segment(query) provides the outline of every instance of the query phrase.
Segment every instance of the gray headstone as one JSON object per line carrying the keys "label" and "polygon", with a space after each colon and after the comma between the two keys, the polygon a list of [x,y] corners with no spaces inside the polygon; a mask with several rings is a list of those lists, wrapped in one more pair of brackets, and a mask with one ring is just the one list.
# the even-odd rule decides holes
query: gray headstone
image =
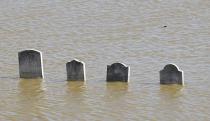
{"label": "gray headstone", "polygon": [[19,70],[20,78],[43,78],[43,72],[42,57],[42,53],[40,51],[34,50],[26,50],[22,51],[18,53],[19,63]]}
{"label": "gray headstone", "polygon": [[160,71],[160,84],[177,84],[184,85],[184,78],[183,74],[184,75],[183,71],[179,70],[178,66],[174,64],[169,64],[165,66],[163,70]]}
{"label": "gray headstone", "polygon": [[85,63],[76,59],[75,59],[70,62],[66,63],[67,76],[67,80],[70,81],[84,81],[86,80],[85,69]]}
{"label": "gray headstone", "polygon": [[108,65],[107,68],[107,76],[106,78],[107,82],[115,82],[113,81],[128,82],[129,80],[130,72],[130,68],[127,66],[121,63],[115,63],[111,65]]}

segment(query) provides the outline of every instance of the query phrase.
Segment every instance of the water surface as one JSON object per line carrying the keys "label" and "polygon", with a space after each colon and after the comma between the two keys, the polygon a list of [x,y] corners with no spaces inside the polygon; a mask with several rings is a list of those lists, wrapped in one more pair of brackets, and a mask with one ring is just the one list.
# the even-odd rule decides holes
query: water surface
{"label": "water surface", "polygon": [[[91,120],[143,120],[156,121],[169,120],[186,121],[209,120],[210,116],[210,107],[209,103],[210,97],[210,58],[209,54],[210,50],[210,0],[178,0],[174,1],[168,0],[131,0],[127,1],[119,0],[39,0],[0,0],[0,7],[0,99],[0,119],[6,121],[40,120],[44,121]],[[45,80],[19,80],[17,52],[28,48],[32,48],[37,49],[43,52]],[[167,63],[175,63],[185,72],[185,87],[175,85],[169,86],[159,86],[159,72]],[[131,67],[131,79],[129,84],[119,83],[106,83],[106,66],[115,62],[122,62]],[[87,83],[75,82],[70,83],[65,81],[66,77],[65,63],[75,58],[86,62],[87,76]]]}

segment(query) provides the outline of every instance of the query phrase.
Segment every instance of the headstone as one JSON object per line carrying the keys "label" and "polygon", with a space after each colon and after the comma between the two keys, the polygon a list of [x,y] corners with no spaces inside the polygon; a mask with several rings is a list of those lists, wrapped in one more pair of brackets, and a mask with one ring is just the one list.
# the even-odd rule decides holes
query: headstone
{"label": "headstone", "polygon": [[163,70],[160,71],[160,84],[177,84],[184,85],[184,72],[181,70],[179,70],[178,66],[174,64],[169,64],[165,66]]}
{"label": "headstone", "polygon": [[106,78],[107,82],[115,82],[113,81],[128,82],[129,80],[130,72],[130,68],[127,66],[121,63],[115,63],[111,65],[108,65],[107,68],[107,76]]}
{"label": "headstone", "polygon": [[76,59],[75,59],[70,62],[66,63],[67,76],[67,80],[70,81],[84,81],[86,80],[85,69],[85,63]]}
{"label": "headstone", "polygon": [[43,78],[43,72],[42,57],[42,53],[40,51],[34,50],[26,50],[22,51],[18,53],[19,63],[19,70],[20,78]]}

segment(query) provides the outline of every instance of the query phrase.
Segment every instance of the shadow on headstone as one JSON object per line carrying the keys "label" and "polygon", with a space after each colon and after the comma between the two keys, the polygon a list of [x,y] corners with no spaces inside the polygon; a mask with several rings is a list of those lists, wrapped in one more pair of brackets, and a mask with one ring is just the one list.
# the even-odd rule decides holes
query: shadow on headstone
{"label": "shadow on headstone", "polygon": [[67,81],[84,81],[86,80],[85,67],[85,63],[76,59],[72,60],[71,62],[67,62],[66,65],[67,77]]}
{"label": "shadow on headstone", "polygon": [[130,71],[130,67],[126,66],[125,64],[119,63],[115,63],[111,65],[108,65],[107,68],[107,76],[106,78],[107,82],[117,82],[115,81],[124,82],[129,82]]}
{"label": "shadow on headstone", "polygon": [[33,78],[43,78],[43,72],[42,57],[42,53],[40,51],[36,50],[32,50],[34,49],[30,50],[25,50],[18,53],[19,63],[19,70],[20,78],[27,78],[25,79],[30,78],[28,79]]}
{"label": "shadow on headstone", "polygon": [[165,66],[163,70],[160,71],[160,84],[177,84],[184,85],[184,72],[178,68],[178,66],[174,64],[169,64]]}

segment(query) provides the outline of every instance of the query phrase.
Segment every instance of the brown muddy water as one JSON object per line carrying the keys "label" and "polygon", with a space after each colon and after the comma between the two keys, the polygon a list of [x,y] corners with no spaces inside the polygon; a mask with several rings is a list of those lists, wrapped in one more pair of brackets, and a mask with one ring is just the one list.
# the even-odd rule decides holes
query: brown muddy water
{"label": "brown muddy water", "polygon": [[[205,0],[116,0],[0,0],[0,71],[0,121],[71,121],[75,120],[88,121],[120,121],[124,120],[153,121],[206,121],[210,120],[210,25],[210,0]],[[17,52],[29,48],[33,48],[43,52],[44,68],[45,78],[42,80],[19,80]],[[185,87],[175,85],[169,86],[163,86],[159,85],[159,72],[167,63],[175,63],[185,72]],[[131,75],[129,84],[119,83],[106,83],[106,66],[115,62],[122,62],[131,67]],[[66,82],[66,76],[65,63],[75,58],[84,61],[86,64],[87,79],[86,83],[76,82]]]}

